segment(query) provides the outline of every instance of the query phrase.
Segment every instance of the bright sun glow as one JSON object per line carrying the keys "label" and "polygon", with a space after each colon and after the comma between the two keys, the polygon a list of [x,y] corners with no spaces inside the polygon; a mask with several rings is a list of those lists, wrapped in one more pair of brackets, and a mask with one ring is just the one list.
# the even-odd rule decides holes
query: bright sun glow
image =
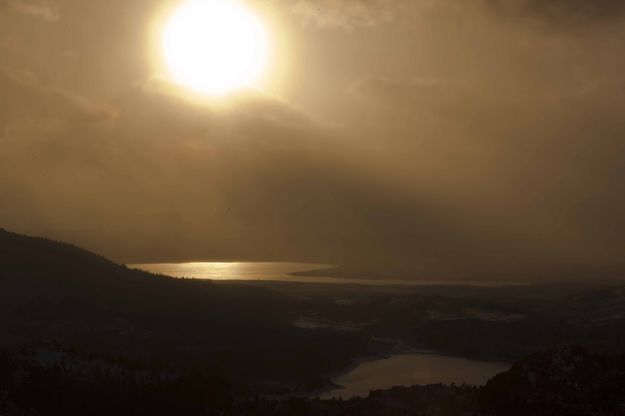
{"label": "bright sun glow", "polygon": [[176,10],[166,23],[162,36],[162,47],[166,67],[175,81],[197,92],[212,95],[222,95],[244,87],[253,86],[262,76],[268,62],[268,37],[260,19],[234,0],[188,0]]}

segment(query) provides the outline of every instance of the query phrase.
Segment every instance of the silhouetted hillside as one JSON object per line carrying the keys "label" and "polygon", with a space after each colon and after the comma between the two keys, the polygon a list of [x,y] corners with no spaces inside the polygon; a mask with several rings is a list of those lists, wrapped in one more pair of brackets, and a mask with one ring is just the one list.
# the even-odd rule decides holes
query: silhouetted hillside
{"label": "silhouetted hillside", "polygon": [[550,416],[625,415],[625,363],[622,356],[613,357],[592,353],[580,347],[571,347],[536,353],[514,364],[510,370],[496,376],[488,382],[481,392],[481,400],[484,410],[496,415],[519,416]]}
{"label": "silhouetted hillside", "polygon": [[153,367],[148,367],[118,357],[82,353],[54,342],[40,342],[16,349],[0,351],[0,414],[10,416],[17,415],[74,416],[147,415],[198,415],[217,414],[218,410],[227,410],[232,402],[232,396],[229,384],[223,378],[201,371],[174,371]]}
{"label": "silhouetted hillside", "polygon": [[299,301],[268,289],[244,285],[213,284],[209,281],[172,278],[129,269],[72,245],[0,231],[0,344],[10,345],[46,339],[54,339],[93,351],[121,353],[146,361],[166,362],[178,366],[201,367],[225,373],[237,379],[250,380],[261,378],[292,381],[314,379],[324,372],[346,365],[359,344],[358,337],[329,333],[315,333],[290,326]]}
{"label": "silhouetted hillside", "polygon": [[211,281],[185,280],[155,275],[116,264],[102,257],[69,244],[57,242],[48,239],[24,236],[0,230],[0,282],[7,291],[12,288],[13,302],[23,297],[33,299],[40,297],[86,300],[107,306],[144,312],[166,311],[168,316],[179,315],[214,320],[226,317],[230,320],[240,317],[247,321],[282,319],[292,303],[290,299],[269,290],[242,286],[214,285]]}

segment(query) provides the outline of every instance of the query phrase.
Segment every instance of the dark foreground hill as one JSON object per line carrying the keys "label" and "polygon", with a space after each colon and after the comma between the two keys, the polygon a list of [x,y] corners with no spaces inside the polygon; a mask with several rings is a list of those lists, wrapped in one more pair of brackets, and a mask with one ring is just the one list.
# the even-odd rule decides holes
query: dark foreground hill
{"label": "dark foreground hill", "polygon": [[275,399],[236,394],[225,380],[196,371],[173,371],[160,368],[148,368],[120,358],[82,353],[48,341],[0,353],[0,414],[8,416],[31,415],[58,416],[163,415],[282,416],[411,416],[616,416],[625,415],[625,364],[622,358],[594,354],[580,348],[563,348],[534,354],[514,364],[510,370],[491,379],[485,387],[435,385],[402,387],[370,392],[368,397],[342,401],[299,398]]}
{"label": "dark foreground hill", "polygon": [[200,318],[204,320],[221,321],[227,318],[229,322],[279,322],[289,319],[289,307],[293,306],[292,300],[269,290],[243,286],[234,288],[226,285],[215,285],[208,281],[175,279],[130,269],[72,245],[41,238],[28,237],[0,230],[0,283],[3,289],[3,304],[19,304],[50,299],[57,303],[70,299],[89,302],[102,307],[146,313],[165,313],[169,316],[178,314],[187,318]]}
{"label": "dark foreground hill", "polygon": [[580,347],[566,347],[533,354],[512,365],[511,369],[492,378],[485,387],[431,385],[427,386],[396,387],[388,390],[372,391],[367,398],[357,398],[345,401],[305,399],[265,400],[251,400],[237,404],[233,414],[249,416],[287,416],[291,415],[312,416],[316,415],[339,416],[355,415],[366,416],[403,416],[408,415],[435,416],[625,416],[625,361],[623,355],[611,356],[592,353]]}
{"label": "dark foreground hill", "polygon": [[535,415],[547,416],[552,415],[582,416],[591,415],[625,415],[625,358],[622,354],[611,356],[593,353],[581,347],[572,347],[536,353],[514,364],[510,370],[491,379],[481,392],[481,399],[483,407],[494,414],[514,416]]}
{"label": "dark foreground hill", "polygon": [[214,284],[209,281],[178,279],[132,270],[74,246],[45,239],[24,236],[0,230],[0,345],[17,345],[44,339],[52,339],[87,350],[126,356],[147,362],[165,363],[173,367],[201,368],[209,371],[223,373],[235,380],[246,382],[262,379],[282,380],[291,384],[304,383],[321,383],[320,375],[348,363],[349,358],[359,346],[357,337],[331,333],[306,331],[292,326],[299,300],[266,289],[243,285]]}

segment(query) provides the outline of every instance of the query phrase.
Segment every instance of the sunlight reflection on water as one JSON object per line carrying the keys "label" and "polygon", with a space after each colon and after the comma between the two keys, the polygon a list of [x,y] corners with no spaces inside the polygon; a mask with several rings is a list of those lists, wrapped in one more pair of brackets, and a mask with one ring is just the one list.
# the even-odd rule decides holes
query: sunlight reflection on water
{"label": "sunlight reflection on water", "polygon": [[497,281],[478,281],[462,282],[431,280],[381,279],[367,279],[318,276],[294,276],[289,273],[327,269],[333,265],[306,263],[280,262],[189,262],[185,263],[163,263],[131,264],[127,266],[151,272],[179,278],[189,278],[219,280],[249,280],[282,281],[306,283],[357,284],[376,286],[395,285],[413,286],[436,285],[462,285],[492,287],[511,285],[518,285],[517,283]]}
{"label": "sunlight reflection on water", "polygon": [[[331,265],[302,263],[274,262],[191,262],[187,263],[163,263],[141,264],[127,265],[130,267],[180,278],[189,278],[219,280],[299,280],[299,278],[289,275],[289,273],[328,268]],[[312,281],[317,278],[311,278]]]}

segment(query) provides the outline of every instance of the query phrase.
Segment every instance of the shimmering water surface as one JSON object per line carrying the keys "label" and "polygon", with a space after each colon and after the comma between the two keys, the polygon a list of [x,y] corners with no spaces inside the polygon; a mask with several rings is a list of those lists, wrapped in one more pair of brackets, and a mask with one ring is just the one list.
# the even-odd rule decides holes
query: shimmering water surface
{"label": "shimmering water surface", "polygon": [[492,376],[509,369],[509,365],[504,363],[479,361],[433,354],[399,354],[386,359],[381,359],[362,363],[343,375],[336,377],[331,381],[345,388],[333,390],[324,394],[323,398],[341,397],[345,399],[358,396],[366,397],[371,390],[386,389],[396,386],[408,386],[418,384],[422,385],[439,383],[448,384],[454,383],[459,384],[465,383],[475,385],[484,385]]}
{"label": "shimmering water surface", "polygon": [[[393,279],[368,279],[315,276],[294,276],[289,274],[297,272],[327,269],[332,265],[304,263],[274,262],[190,262],[188,263],[164,263],[128,264],[129,267],[180,278],[190,278],[220,280],[252,280],[283,281],[307,283],[317,283],[358,284],[382,286],[387,285],[403,285],[410,286],[459,284],[450,282],[440,281]],[[482,286],[503,286],[515,283],[503,282],[462,282],[463,285]]]}
{"label": "shimmering water surface", "polygon": [[[327,268],[332,266],[320,264],[275,262],[190,262],[188,263],[162,263],[140,264],[127,265],[130,267],[157,273],[182,278],[210,279],[215,280],[300,280],[302,279],[288,275],[291,273],[310,270]],[[317,277],[308,279],[314,281]]]}

